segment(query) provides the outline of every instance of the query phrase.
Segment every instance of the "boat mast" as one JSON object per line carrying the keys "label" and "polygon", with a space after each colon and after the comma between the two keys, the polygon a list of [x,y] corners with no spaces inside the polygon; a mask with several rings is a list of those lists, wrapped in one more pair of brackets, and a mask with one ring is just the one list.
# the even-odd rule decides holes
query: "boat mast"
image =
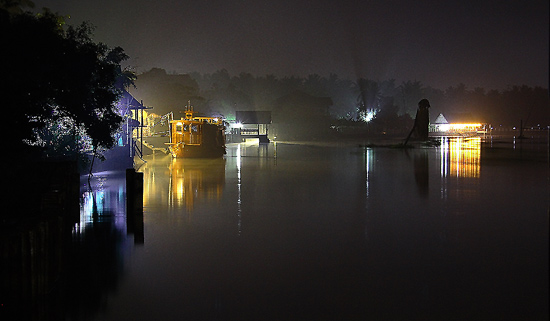
{"label": "boat mast", "polygon": [[185,114],[185,118],[189,119],[193,118],[194,110],[193,112],[193,107],[191,105],[190,100],[188,100],[188,103],[186,107]]}

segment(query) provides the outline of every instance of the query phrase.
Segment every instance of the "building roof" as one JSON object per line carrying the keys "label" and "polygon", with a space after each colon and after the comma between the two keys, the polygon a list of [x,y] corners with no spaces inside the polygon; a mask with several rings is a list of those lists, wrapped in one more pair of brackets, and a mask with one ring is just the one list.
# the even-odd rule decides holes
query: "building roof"
{"label": "building roof", "polygon": [[118,105],[119,109],[129,110],[140,109],[148,109],[143,104],[135,99],[128,91],[124,90],[119,100]]}
{"label": "building roof", "polygon": [[440,113],[437,117],[432,124],[448,124],[448,123],[447,119],[443,116],[444,115]]}
{"label": "building roof", "polygon": [[461,124],[474,123],[478,123],[482,122],[481,120],[475,117],[470,113],[449,113],[445,115],[444,116],[441,112],[437,117],[432,124]]}

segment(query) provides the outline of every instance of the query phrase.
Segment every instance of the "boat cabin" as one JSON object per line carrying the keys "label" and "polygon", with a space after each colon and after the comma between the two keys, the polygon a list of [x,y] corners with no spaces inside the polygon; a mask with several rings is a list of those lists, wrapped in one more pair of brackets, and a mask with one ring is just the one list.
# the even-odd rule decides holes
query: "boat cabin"
{"label": "boat cabin", "polygon": [[178,158],[193,157],[203,157],[207,158],[218,157],[222,157],[225,153],[225,145],[224,124],[222,118],[208,117],[198,117],[189,105],[185,112],[185,116],[180,119],[170,120],[170,138],[169,149],[173,156]]}

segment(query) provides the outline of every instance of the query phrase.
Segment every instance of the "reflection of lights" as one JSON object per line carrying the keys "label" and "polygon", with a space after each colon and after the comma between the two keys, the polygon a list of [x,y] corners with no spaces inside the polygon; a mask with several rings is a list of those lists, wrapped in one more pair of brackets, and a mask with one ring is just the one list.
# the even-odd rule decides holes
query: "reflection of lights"
{"label": "reflection of lights", "polygon": [[441,145],[441,167],[441,177],[446,177],[449,169],[448,164],[449,149],[448,146],[448,142],[446,137],[443,137],[442,140],[440,147]]}
{"label": "reflection of lights", "polygon": [[95,192],[88,191],[84,193],[80,210],[80,216],[79,223],[75,225],[75,229],[80,235],[85,231],[86,224],[90,223],[94,221],[94,215],[100,215],[104,213],[105,203],[105,193],[102,189]]}
{"label": "reflection of lights", "polygon": [[365,164],[366,180],[365,184],[366,190],[366,196],[369,197],[370,189],[370,179],[369,175],[372,170],[373,170],[374,160],[373,150],[369,148],[365,149]]}
{"label": "reflection of lights", "polygon": [[89,184],[90,189],[81,194],[80,211],[80,217],[78,222],[73,229],[73,233],[79,234],[83,234],[88,226],[95,222],[103,222],[107,221],[113,224],[117,230],[124,230],[126,226],[125,181],[123,173],[113,172],[101,172],[102,174],[93,177],[93,182]]}
{"label": "reflection of lights", "polygon": [[447,139],[445,138],[441,146],[441,176],[445,177],[449,176],[478,178],[480,174],[481,137],[473,137],[471,138],[455,138]]}
{"label": "reflection of lights", "polygon": [[[375,163],[374,154],[374,150],[370,148],[365,148],[365,169],[365,200],[366,202],[365,207],[368,208],[370,201],[369,203],[370,191],[370,173],[373,172]],[[369,234],[367,229],[367,225],[365,225],[364,234],[365,234],[365,238],[367,239],[369,238]]]}
{"label": "reflection of lights", "polygon": [[182,200],[183,201],[185,194],[184,179],[182,173],[181,175],[177,169],[175,172],[176,184],[176,188],[175,192],[176,196],[176,200],[177,200],[179,204]]}
{"label": "reflection of lights", "polygon": [[239,144],[237,150],[237,157],[236,161],[237,169],[237,194],[238,192],[237,199],[237,207],[238,231],[238,235],[241,235],[242,230],[241,228],[242,214],[242,210],[241,205],[242,207],[241,190],[241,144]]}
{"label": "reflection of lights", "polygon": [[236,153],[236,158],[237,170],[238,178],[240,181],[241,165],[241,144],[239,144]]}
{"label": "reflection of lights", "polygon": [[[212,200],[219,200],[222,195],[225,175],[225,159],[206,161],[208,160],[185,159],[180,159],[172,158],[169,167],[168,200],[169,207],[178,207],[185,206],[189,214],[193,211],[197,200],[205,199]],[[156,194],[162,194],[162,188],[159,186],[155,186],[144,191],[144,199],[147,199]],[[161,180],[158,184],[164,184]],[[151,167],[153,173],[155,169]],[[149,177],[153,176],[151,173]]]}
{"label": "reflection of lights", "polygon": [[83,200],[81,205],[80,214],[80,218],[79,223],[75,225],[75,231],[77,231],[81,235],[84,231],[86,223],[94,221],[92,220],[93,208],[93,196],[92,192],[85,192],[83,196]]}

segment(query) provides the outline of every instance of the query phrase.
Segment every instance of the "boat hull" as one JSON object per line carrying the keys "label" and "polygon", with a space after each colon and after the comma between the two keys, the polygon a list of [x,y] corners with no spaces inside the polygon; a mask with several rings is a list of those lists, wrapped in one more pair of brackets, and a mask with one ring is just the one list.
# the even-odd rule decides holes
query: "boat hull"
{"label": "boat hull", "polygon": [[193,145],[176,144],[171,147],[171,152],[173,157],[178,158],[221,158],[226,153],[225,146],[215,146]]}

